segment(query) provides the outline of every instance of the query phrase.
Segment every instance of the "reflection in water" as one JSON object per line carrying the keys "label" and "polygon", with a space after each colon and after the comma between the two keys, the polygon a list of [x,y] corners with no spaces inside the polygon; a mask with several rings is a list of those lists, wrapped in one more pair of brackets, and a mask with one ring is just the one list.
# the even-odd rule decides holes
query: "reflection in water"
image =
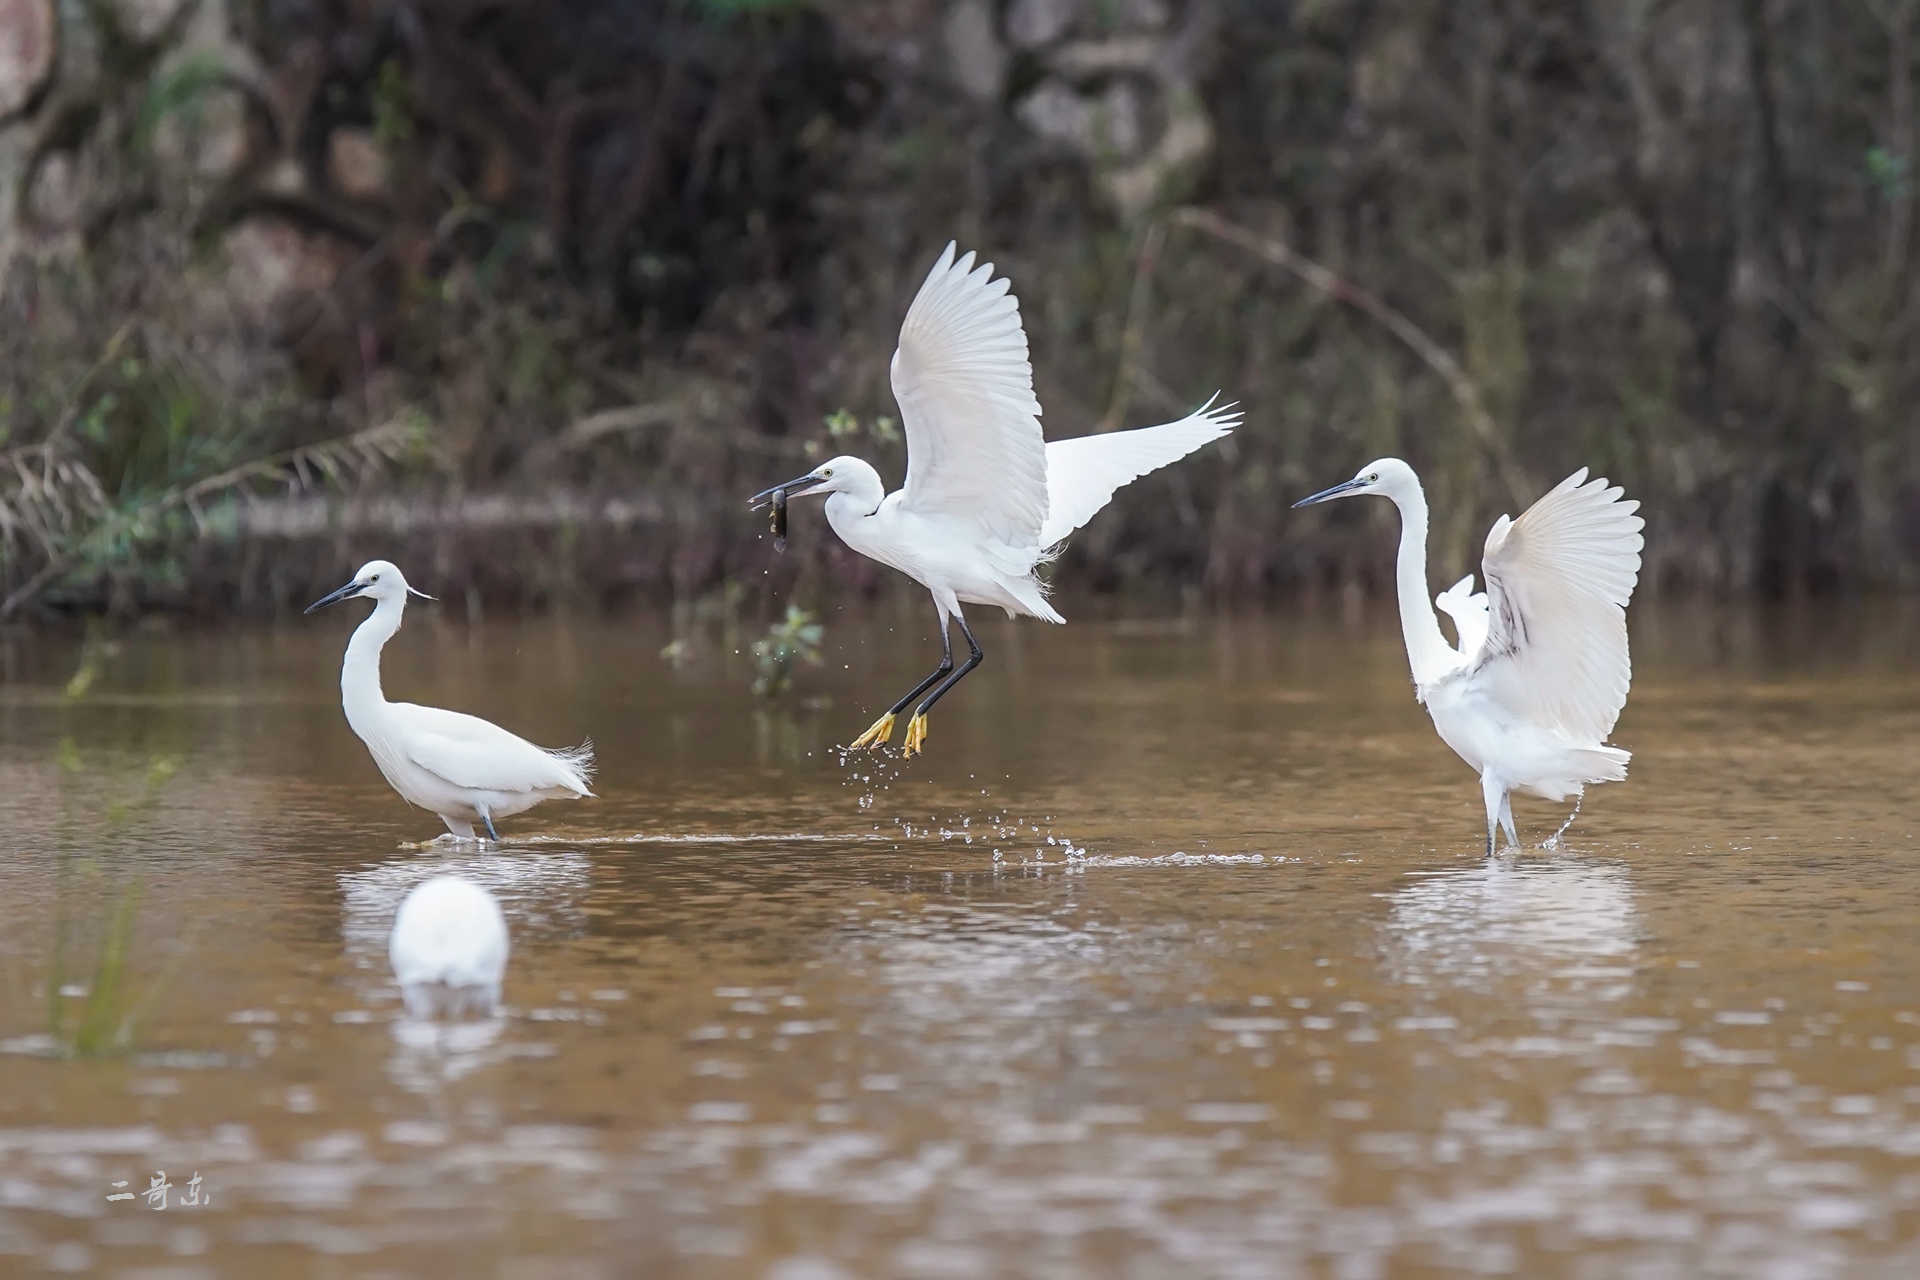
{"label": "reflection in water", "polygon": [[893,1064],[926,1091],[928,1102],[992,1085],[992,1109],[981,1117],[989,1133],[1006,1119],[1009,1107],[1027,1122],[1035,1100],[1017,1088],[1037,1061],[1056,1062],[1070,1049],[1072,1013],[1092,1003],[1088,984],[1114,962],[1097,933],[1021,913],[971,910],[920,914],[920,918],[879,921],[849,946],[841,962],[854,965],[878,984],[883,1018],[911,1030],[901,1041],[902,1054],[918,1061]]}
{"label": "reflection in water", "polygon": [[[387,944],[400,901],[417,885],[438,875],[459,875],[491,892],[498,900],[516,937],[526,933],[563,937],[576,935],[584,930],[583,904],[589,887],[591,862],[583,852],[570,851],[550,854],[520,852],[394,860],[338,876],[344,918],[343,929],[347,950],[357,969],[390,975]],[[369,995],[390,996],[397,993],[383,980]]]}
{"label": "reflection in water", "polygon": [[[400,994],[390,978],[388,942],[401,901],[419,885],[438,876],[458,875],[489,891],[497,899],[515,935],[569,936],[584,930],[582,907],[589,884],[591,864],[585,854],[576,851],[550,854],[511,853],[398,860],[339,875],[346,949],[356,972],[364,977],[363,998],[383,1004]],[[426,1094],[493,1064],[539,1050],[534,1046],[517,1046],[504,1036],[509,1019],[498,1016],[475,1022],[448,1023],[404,1013],[390,1024],[396,1050],[386,1067],[393,1081],[409,1093]]]}
{"label": "reflection in water", "polygon": [[[1272,1107],[1247,1101],[1188,1050],[1192,1018],[1135,1017],[1127,999],[1167,984],[1184,991],[1201,978],[1176,926],[1119,929],[1083,918],[1085,865],[1044,877],[973,876],[944,900],[871,913],[830,943],[821,961],[845,980],[835,1022],[783,1022],[771,989],[734,1004],[735,1019],[711,1029],[711,1098],[653,1136],[649,1148],[689,1216],[728,1217],[727,1205],[784,1201],[821,1226],[800,1237],[856,1265],[851,1274],[938,1278],[1033,1274],[1029,1250],[1042,1246],[1053,1256],[1045,1273],[1069,1278],[1167,1274],[1156,1266],[1127,1266],[1105,1252],[1110,1246],[1142,1257],[1206,1259],[1195,1275],[1293,1276],[1328,1206],[1316,1179],[1322,1157],[1271,1138]],[[754,1101],[755,1049],[769,1029],[842,1051],[803,1064],[818,1101],[805,1125],[765,1115]],[[1181,1088],[1162,1092],[1133,1074],[1153,1060],[1190,1063]],[[885,1235],[834,1248],[835,1222],[893,1222]],[[1035,910],[1001,892],[1015,879],[1050,885],[1048,909]],[[1165,863],[1120,874],[1185,877],[1201,871]],[[770,1273],[806,1275],[810,1259],[791,1258]],[[831,1032],[888,1027],[884,1038]],[[1241,1230],[1251,1213],[1262,1218],[1256,1235]]]}
{"label": "reflection in water", "polygon": [[454,1023],[408,1015],[395,1018],[390,1027],[396,1050],[386,1067],[394,1082],[412,1094],[431,1094],[444,1084],[469,1076],[479,1069],[513,1056],[501,1039],[508,1022],[504,1017]]}
{"label": "reflection in water", "polygon": [[[399,660],[409,690],[545,734],[590,721],[611,765],[598,806],[541,811],[546,832],[501,852],[392,853],[409,831],[327,693],[339,652],[303,634],[136,638],[83,707],[62,700],[70,654],[20,666],[37,685],[0,686],[0,767],[39,769],[3,809],[13,842],[0,895],[0,1042],[43,1028],[49,992],[87,979],[52,965],[54,902],[110,913],[112,879],[81,875],[46,789],[120,794],[104,760],[177,750],[183,776],[134,824],[114,866],[148,894],[126,961],[139,981],[170,973],[133,1055],[94,1063],[0,1053],[0,1272],[294,1278],[343,1268],[356,1274],[759,1280],[1047,1276],[1048,1280],[1327,1280],[1460,1275],[1904,1280],[1920,1273],[1920,782],[1920,678],[1888,670],[1803,673],[1751,696],[1752,674],[1677,669],[1650,640],[1628,721],[1637,774],[1580,827],[1590,855],[1456,862],[1475,840],[1434,849],[1434,814],[1458,806],[1456,764],[1406,697],[1397,637],[1253,618],[1139,633],[1095,622],[988,645],[1007,658],[954,710],[942,753],[907,766],[833,755],[828,732],[870,684],[924,674],[923,632],[834,620],[830,662],[806,674],[842,711],[801,716],[760,756],[745,682],[719,667],[666,671],[644,621],[441,627],[430,618]],[[505,1017],[461,1024],[404,1019],[387,964],[388,926],[413,885],[451,871],[497,894],[513,935]],[[204,1175],[212,1211],[107,1203],[114,1182],[142,1189],[157,1170]],[[222,826],[220,795],[256,796],[261,821]],[[49,763],[71,735],[87,765],[64,783]],[[1383,778],[1409,799],[1380,807]]]}
{"label": "reflection in water", "polygon": [[1536,981],[1545,975],[1559,980],[1551,989],[1560,996],[1579,996],[1608,1002],[1630,994],[1636,927],[1633,890],[1627,865],[1617,860],[1561,856],[1548,860],[1502,856],[1470,869],[1410,873],[1415,883],[1393,893],[1387,929],[1398,980],[1413,985],[1450,985],[1495,994],[1517,979],[1532,985],[1534,995],[1546,995]]}
{"label": "reflection in water", "polygon": [[499,904],[489,892],[465,878],[442,874],[413,887],[399,906],[389,942],[389,957],[409,1014],[416,1017],[457,1016],[470,1011],[487,1017],[497,1012],[511,944]]}

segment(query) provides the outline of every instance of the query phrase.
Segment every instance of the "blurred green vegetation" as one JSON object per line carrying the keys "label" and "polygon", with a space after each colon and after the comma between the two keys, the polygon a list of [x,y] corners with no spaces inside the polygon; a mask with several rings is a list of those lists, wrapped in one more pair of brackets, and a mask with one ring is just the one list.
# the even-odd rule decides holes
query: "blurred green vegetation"
{"label": "blurred green vegetation", "polygon": [[753,694],[763,698],[776,697],[790,690],[795,667],[799,664],[817,665],[821,662],[820,649],[825,630],[811,613],[796,606],[789,606],[783,619],[773,625],[763,637],[753,642],[750,648],[755,673],[752,685]]}
{"label": "blurred green vegetation", "polygon": [[[172,963],[142,975],[133,957],[141,920],[142,883],[124,868],[123,856],[137,845],[138,819],[155,805],[178,769],[179,757],[165,752],[150,753],[134,788],[102,791],[103,774],[114,783],[114,768],[87,760],[73,736],[63,738],[53,757],[64,779],[58,872],[47,959],[42,972],[47,1007],[43,1051],[61,1056],[87,1058],[119,1056],[134,1051],[140,1027],[173,975]],[[69,705],[84,705],[115,646],[99,626],[92,626],[64,694]]]}

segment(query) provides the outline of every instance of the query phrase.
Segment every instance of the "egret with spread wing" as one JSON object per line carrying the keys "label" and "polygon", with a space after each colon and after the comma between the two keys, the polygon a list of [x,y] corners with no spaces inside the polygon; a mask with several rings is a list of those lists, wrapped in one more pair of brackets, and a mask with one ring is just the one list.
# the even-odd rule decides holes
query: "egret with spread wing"
{"label": "egret with spread wing", "polygon": [[[940,622],[944,656],[938,668],[897,702],[852,745],[873,748],[889,740],[897,716],[924,693],[905,734],[905,756],[924,749],[930,708],[980,663],[984,655],[961,610],[963,602],[1002,607],[1009,616],[1026,615],[1062,624],[1036,571],[1054,555],[1060,543],[1107,505],[1116,489],[1227,434],[1241,417],[1231,406],[1207,406],[1172,424],[1048,443],[1043,438],[1019,307],[1008,282],[949,243],[909,308],[891,366],[891,384],[902,413],[909,455],[905,484],[890,495],[877,471],[864,460],[843,455],[753,498],[754,508],[807,494],[829,494],[824,510],[834,531],[853,549],[908,575],[930,590]],[[958,623],[971,653],[964,664],[954,668],[949,621]]]}
{"label": "egret with spread wing", "polygon": [[1510,802],[1515,789],[1555,801],[1582,797],[1585,784],[1625,779],[1630,752],[1605,744],[1628,695],[1631,673],[1625,611],[1638,577],[1644,522],[1620,489],[1580,468],[1515,520],[1502,515],[1487,537],[1483,558],[1484,595],[1473,593],[1471,574],[1435,600],[1455,621],[1460,647],[1449,646],[1428,597],[1426,562],[1428,509],[1420,481],[1407,463],[1388,457],[1365,466],[1354,479],[1295,503],[1295,507],[1371,492],[1392,499],[1403,520],[1396,577],[1402,627],[1418,698],[1428,709],[1441,738],[1481,775],[1491,854],[1499,828],[1517,845]]}
{"label": "egret with spread wing", "polygon": [[386,701],[381,687],[380,656],[385,644],[399,630],[408,594],[431,598],[411,588],[395,564],[377,560],[362,566],[350,582],[308,607],[307,614],[350,597],[375,599],[376,608],[354,632],[347,646],[341,674],[342,703],[351,728],[364,741],[383,775],[404,800],[440,815],[453,837],[474,840],[473,822],[483,823],[491,839],[499,841],[493,820],[520,813],[547,799],[588,797],[594,752],[590,741],[571,749],[547,750],[477,717],[436,708]]}

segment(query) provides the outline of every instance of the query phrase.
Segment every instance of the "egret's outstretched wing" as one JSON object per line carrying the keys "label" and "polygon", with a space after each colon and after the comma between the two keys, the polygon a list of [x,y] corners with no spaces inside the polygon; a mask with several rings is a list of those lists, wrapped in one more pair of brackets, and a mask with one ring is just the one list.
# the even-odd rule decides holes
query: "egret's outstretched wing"
{"label": "egret's outstretched wing", "polygon": [[891,383],[902,412],[908,448],[908,468],[901,499],[903,509],[975,520],[991,540],[1016,550],[1038,549],[1040,528],[1047,515],[1046,455],[1018,303],[1005,279],[992,280],[992,263],[975,268],[971,251],[955,261],[956,246],[950,243],[934,266],[908,311],[891,368]]}
{"label": "egret's outstretched wing", "polygon": [[409,704],[395,704],[394,709],[411,720],[401,746],[409,760],[457,787],[513,792],[562,788],[587,795],[593,756],[590,742],[578,748],[556,751],[541,748],[487,721],[460,713]]}
{"label": "egret's outstretched wing", "polygon": [[1474,577],[1469,573],[1450,588],[1436,596],[1435,604],[1453,619],[1458,637],[1458,650],[1463,660],[1469,662],[1476,660],[1485,644],[1489,629],[1489,606],[1486,594],[1474,592]]}
{"label": "egret's outstretched wing", "polygon": [[1242,414],[1233,404],[1212,408],[1216,395],[1194,413],[1176,422],[1158,426],[1051,442],[1046,445],[1047,514],[1038,538],[1041,547],[1050,547],[1087,522],[1110,501],[1117,488],[1181,458],[1204,445],[1229,433],[1239,422]]}
{"label": "egret's outstretched wing", "polygon": [[1611,731],[1628,694],[1631,670],[1624,610],[1638,578],[1644,521],[1634,513],[1638,505],[1602,479],[1587,481],[1584,467],[1539,500],[1516,522],[1503,515],[1489,534],[1482,563],[1490,607],[1488,638],[1476,672],[1507,704],[1581,742],[1601,743]]}

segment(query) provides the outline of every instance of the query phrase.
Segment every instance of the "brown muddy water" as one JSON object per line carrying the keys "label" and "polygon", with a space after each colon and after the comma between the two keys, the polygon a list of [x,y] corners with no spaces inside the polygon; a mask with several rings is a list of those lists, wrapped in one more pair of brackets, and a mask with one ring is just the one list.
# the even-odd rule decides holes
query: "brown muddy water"
{"label": "brown muddy water", "polygon": [[[391,794],[341,717],[335,686],[351,608],[266,629],[128,636],[105,648],[22,638],[0,645],[0,823],[0,1272],[146,1277],[498,1277],[502,1280],[1069,1277],[1914,1277],[1920,1259],[1920,616],[1895,607],[1759,612],[1635,609],[1636,686],[1615,740],[1636,751],[1630,781],[1594,790],[1565,850],[1483,857],[1479,787],[1414,706],[1392,616],[1079,620],[1063,629],[984,622],[988,662],[936,711],[926,758],[843,764],[834,753],[934,659],[925,609],[830,615],[826,657],[785,707],[756,707],[740,639],[712,624],[666,662],[664,622],[551,620],[478,625],[417,603],[387,656],[389,694],[481,713],[550,745],[593,735],[601,750],[600,798],[518,816],[491,855],[413,850],[441,828]],[[402,1019],[384,935],[406,888],[455,868],[498,893],[514,936],[503,1019],[438,1027]],[[1559,812],[1519,800],[1522,835],[1545,838]]]}

